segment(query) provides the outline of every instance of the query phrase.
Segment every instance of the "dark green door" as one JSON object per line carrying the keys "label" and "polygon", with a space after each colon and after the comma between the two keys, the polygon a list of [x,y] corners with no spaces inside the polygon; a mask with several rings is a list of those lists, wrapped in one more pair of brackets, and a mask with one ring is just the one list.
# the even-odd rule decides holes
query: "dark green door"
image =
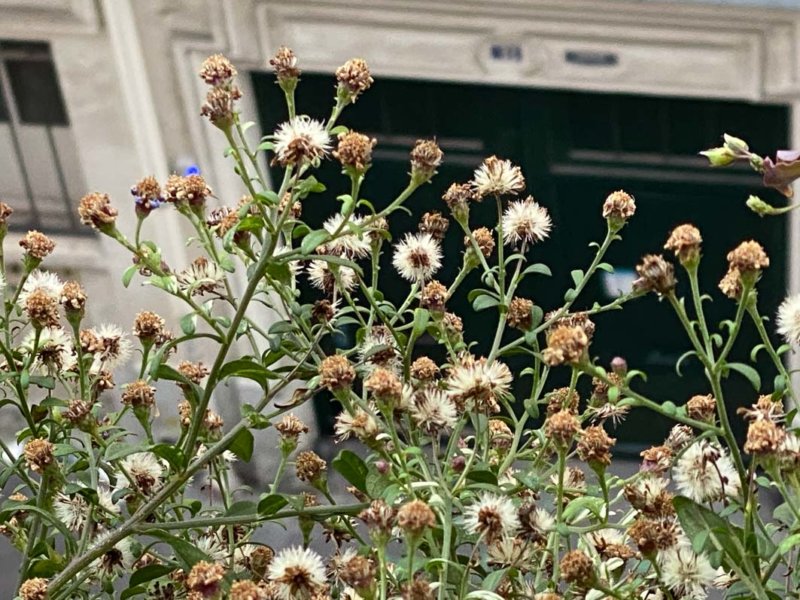
{"label": "dark green door", "polygon": [[[440,194],[454,181],[467,181],[483,158],[493,153],[522,165],[531,193],[552,212],[554,236],[533,250],[534,259],[552,266],[553,279],[538,278],[520,291],[547,311],[560,305],[573,268],[585,268],[592,257],[589,242],[602,239],[605,225],[600,215],[602,201],[612,190],[625,189],[636,197],[638,212],[608,256],[617,269],[617,276],[597,279],[580,306],[609,300],[618,288],[628,286],[633,268],[642,254],[660,251],[672,226],[691,221],[700,228],[704,238],[703,286],[715,299],[706,312],[713,325],[731,316],[733,306],[715,287],[726,270],[725,254],[744,238],[761,240],[773,261],[759,288],[764,314],[773,315],[786,287],[786,220],[757,218],[743,204],[748,194],[759,191],[759,179],[745,169],[709,170],[696,152],[717,145],[723,131],[743,137],[762,153],[787,146],[788,108],[728,102],[553,91],[378,78],[372,89],[346,110],[341,123],[378,138],[374,164],[362,193],[381,208],[408,182],[408,151],[418,137],[436,136],[445,153],[445,163],[432,184],[419,191],[408,205],[414,216],[398,214],[393,224],[394,234],[414,228],[423,211],[446,210]],[[689,347],[676,318],[652,296],[630,303],[624,311],[599,316],[592,351],[606,366],[614,355],[625,356],[631,367],[645,371],[649,377],[645,387],[652,397],[681,404],[694,393],[707,393],[699,366],[686,362],[682,378],[675,373],[674,362]],[[322,118],[329,113],[335,86],[332,76],[304,74],[298,89],[298,112]],[[269,74],[253,74],[261,125],[266,133],[287,117],[281,93]],[[668,424],[645,412],[632,415],[619,431],[620,444],[633,450],[662,439]],[[320,177],[329,187],[327,195],[304,205],[304,218],[317,225],[337,208],[336,195],[349,191],[336,163],[328,162]],[[449,304],[462,317],[479,353],[494,333],[491,319],[477,318],[462,295]],[[460,264],[461,238],[453,229],[445,240],[446,267],[439,279],[451,282]],[[756,394],[746,382],[730,380],[727,397],[737,404],[751,404]],[[389,296],[399,299],[407,292],[407,285],[391,274],[382,278]],[[488,220],[494,209],[486,203],[473,210],[472,226]],[[747,330],[736,345],[743,352],[758,342],[753,331]],[[509,361],[519,371],[525,364]],[[384,272],[391,272],[388,255]]]}

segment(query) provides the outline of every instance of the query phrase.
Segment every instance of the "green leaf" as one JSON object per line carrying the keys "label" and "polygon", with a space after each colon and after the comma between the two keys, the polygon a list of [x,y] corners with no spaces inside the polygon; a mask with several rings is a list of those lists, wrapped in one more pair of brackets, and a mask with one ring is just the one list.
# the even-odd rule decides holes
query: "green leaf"
{"label": "green leaf", "polygon": [[152,564],[139,569],[131,575],[129,582],[129,586],[132,587],[138,586],[169,574],[175,569],[169,566]]}
{"label": "green leaf", "polygon": [[597,265],[597,268],[607,272],[610,273],[614,273],[614,268],[611,264],[604,262]]}
{"label": "green leaf", "polygon": [[743,539],[743,533],[741,529],[732,525],[713,511],[708,509],[686,497],[678,496],[673,499],[673,503],[681,524],[690,539],[694,539],[700,536],[704,536],[703,551],[710,553],[717,551],[723,551],[722,564],[727,569],[732,569],[740,573],[743,567],[743,561],[748,560],[743,553],[743,547],[740,540]]}
{"label": "green leaf", "polygon": [[229,507],[225,514],[226,517],[237,516],[252,516],[258,513],[258,508],[255,502],[247,500],[242,500],[234,503]]}
{"label": "green leaf", "polygon": [[329,234],[325,229],[313,231],[306,235],[302,240],[300,248],[302,254],[307,255],[311,254],[319,246],[329,238]]}
{"label": "green leaf", "polygon": [[552,272],[548,266],[542,263],[536,263],[529,266],[522,271],[521,276],[523,277],[529,274],[539,274],[547,276],[552,276]]}
{"label": "green leaf", "polygon": [[473,300],[472,305],[473,310],[477,312],[484,310],[491,307],[497,306],[499,303],[498,299],[486,294],[477,297]]}
{"label": "green leaf", "polygon": [[484,579],[481,586],[483,590],[494,591],[506,575],[508,570],[507,568],[502,569],[494,570],[487,575]]}
{"label": "green leaf", "polygon": [[332,460],[332,467],[346,480],[362,492],[367,493],[367,489],[366,480],[369,469],[361,458],[350,450],[343,450]]}
{"label": "green leaf", "polygon": [[777,548],[777,553],[780,555],[787,555],[791,549],[796,546],[800,545],[800,533],[795,533],[783,539],[779,544]]}
{"label": "green leaf", "polygon": [[282,508],[288,504],[287,500],[283,496],[276,494],[263,494],[261,497],[257,506],[257,511],[260,516],[270,516],[278,512]]}
{"label": "green leaf", "polygon": [[208,555],[200,550],[196,545],[161,530],[148,530],[147,535],[154,537],[164,542],[172,547],[176,557],[184,570],[188,572],[198,562],[211,560]]}
{"label": "green leaf", "polygon": [[429,322],[430,314],[427,309],[417,308],[414,312],[414,318],[412,332],[412,339],[418,339],[425,331]]}
{"label": "green leaf", "polygon": [[123,286],[127,288],[130,284],[133,277],[137,272],[140,266],[136,265],[131,265],[123,272],[122,279]]}
{"label": "green leaf", "polygon": [[486,483],[492,485],[497,485],[497,478],[495,474],[489,470],[481,469],[476,469],[471,471],[467,475],[467,479],[477,483]]}
{"label": "green leaf", "polygon": [[190,335],[194,334],[196,330],[196,326],[197,316],[195,313],[189,313],[180,318],[180,327],[182,332],[186,335]]}
{"label": "green leaf", "polygon": [[228,447],[228,449],[244,462],[249,462],[252,456],[254,445],[254,437],[251,431],[247,428],[243,428],[235,436]]}
{"label": "green leaf", "polygon": [[682,377],[683,375],[681,371],[681,365],[685,359],[693,355],[697,355],[695,350],[689,350],[680,356],[676,362],[675,367],[676,372],[678,376]]}
{"label": "green leaf", "polygon": [[759,391],[761,387],[761,379],[757,370],[751,366],[741,363],[727,363],[727,368],[738,372],[747,378],[756,391]]}
{"label": "green leaf", "polygon": [[152,446],[150,451],[157,456],[165,460],[177,471],[182,470],[185,465],[185,455],[179,447],[171,444],[162,443]]}
{"label": "green leaf", "polygon": [[571,276],[575,286],[580,286],[584,279],[584,275],[583,271],[579,269],[571,270]]}
{"label": "green leaf", "polygon": [[268,379],[275,378],[276,375],[270,370],[255,361],[245,358],[241,358],[226,363],[220,370],[220,380],[230,377],[237,377],[249,379],[255,381],[262,387],[266,387]]}

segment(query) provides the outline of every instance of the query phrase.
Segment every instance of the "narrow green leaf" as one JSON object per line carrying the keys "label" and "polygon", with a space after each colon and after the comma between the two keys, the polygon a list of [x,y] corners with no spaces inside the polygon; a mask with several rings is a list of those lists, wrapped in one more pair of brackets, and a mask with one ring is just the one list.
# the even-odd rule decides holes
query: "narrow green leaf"
{"label": "narrow green leaf", "polygon": [[756,391],[761,390],[761,379],[757,370],[751,366],[741,363],[727,363],[727,368],[735,371],[747,378]]}
{"label": "narrow green leaf", "polygon": [[362,459],[350,450],[343,450],[332,460],[332,466],[342,477],[359,490],[365,493],[367,492],[366,480],[368,472],[368,468]]}
{"label": "narrow green leaf", "polygon": [[243,428],[239,432],[233,439],[228,447],[228,449],[244,462],[249,462],[252,456],[254,447],[254,437],[252,433],[249,429]]}
{"label": "narrow green leaf", "polygon": [[329,235],[325,229],[313,231],[306,235],[302,240],[300,248],[302,253],[305,255],[311,254],[314,250],[328,239]]}
{"label": "narrow green leaf", "polygon": [[283,496],[276,494],[263,494],[261,497],[257,507],[258,514],[262,516],[270,516],[275,513],[288,504],[287,500]]}

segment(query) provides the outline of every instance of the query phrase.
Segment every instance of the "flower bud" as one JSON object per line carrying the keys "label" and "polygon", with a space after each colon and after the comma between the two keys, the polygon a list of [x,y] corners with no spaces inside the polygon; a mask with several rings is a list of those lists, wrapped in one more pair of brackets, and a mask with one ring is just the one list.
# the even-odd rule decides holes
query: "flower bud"
{"label": "flower bud", "polygon": [[735,154],[728,147],[716,147],[718,148],[713,148],[700,152],[700,154],[706,157],[709,161],[711,166],[716,167],[723,167],[732,164],[737,158]]}

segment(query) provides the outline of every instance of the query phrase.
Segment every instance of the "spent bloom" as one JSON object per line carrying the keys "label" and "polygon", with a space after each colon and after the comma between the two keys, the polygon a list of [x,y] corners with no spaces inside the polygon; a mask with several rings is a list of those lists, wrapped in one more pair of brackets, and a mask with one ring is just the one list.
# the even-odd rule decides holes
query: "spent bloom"
{"label": "spent bloom", "polygon": [[128,485],[135,486],[143,495],[148,495],[160,487],[164,473],[164,469],[158,458],[153,454],[149,452],[141,452],[127,455],[120,463],[131,480],[127,481],[124,474],[120,474],[120,483],[124,486]]}
{"label": "spent bloom", "polygon": [[689,545],[679,544],[659,554],[659,563],[661,567],[663,583],[674,593],[682,598],[706,598],[706,588],[712,585],[718,574],[704,555],[695,553]]}
{"label": "spent bloom", "polygon": [[492,195],[518,195],[525,187],[525,179],[519,167],[514,165],[508,160],[502,160],[495,156],[490,156],[474,171],[472,186],[478,197],[482,198]]}
{"label": "spent bloom", "polygon": [[440,245],[430,234],[424,233],[417,234],[406,234],[405,238],[396,245],[393,261],[394,267],[403,278],[412,282],[421,282],[431,278],[441,267],[442,253]]}
{"label": "spent bloom", "polygon": [[268,573],[269,580],[279,586],[282,597],[289,599],[301,597],[306,598],[312,597],[323,588],[327,580],[324,563],[319,555],[311,549],[304,549],[298,546],[284,549],[277,553],[269,566]]}
{"label": "spent bloom", "polygon": [[317,259],[311,261],[306,271],[310,282],[314,287],[330,295],[344,291],[350,291],[356,286],[356,272],[350,267],[342,265],[337,265],[321,259]]}
{"label": "spent bloom", "polygon": [[369,255],[371,248],[370,242],[366,234],[356,230],[364,221],[363,217],[357,216],[350,216],[345,223],[345,217],[340,213],[336,213],[323,223],[323,228],[332,236],[337,236],[325,244],[326,253],[337,255],[352,259],[363,258]]}
{"label": "spent bloom", "polygon": [[787,342],[794,345],[800,345],[800,294],[787,297],[778,308],[777,319],[777,332],[784,337]]}
{"label": "spent bloom", "polygon": [[419,184],[427,182],[431,179],[442,162],[443,157],[443,153],[435,140],[418,140],[410,153],[411,171],[412,180]]}
{"label": "spent bloom", "polygon": [[338,84],[338,94],[345,100],[349,102],[355,102],[359,96],[371,86],[374,81],[371,76],[369,68],[366,62],[361,58],[354,58],[349,60],[337,69],[335,73]]}
{"label": "spent bloom", "polygon": [[552,226],[552,222],[547,210],[536,202],[529,195],[526,199],[510,203],[504,212],[502,219],[503,241],[505,245],[517,245],[524,242],[530,244],[540,242],[548,237]]}
{"label": "spent bloom", "polygon": [[459,409],[476,410],[487,413],[495,413],[499,411],[498,399],[509,393],[512,377],[511,371],[505,364],[499,361],[488,361],[484,358],[475,358],[468,355],[461,357],[460,361],[452,368],[446,383],[449,395]]}
{"label": "spent bloom", "polygon": [[283,166],[307,162],[315,165],[326,156],[331,146],[331,141],[324,124],[306,115],[297,115],[288,121],[281,124],[274,134],[275,144],[275,160]]}
{"label": "spent bloom", "polygon": [[727,451],[717,445],[706,440],[702,440],[690,446],[678,459],[673,468],[673,480],[682,494],[699,503],[713,502],[736,496],[740,490],[740,480]]}
{"label": "spent bloom", "polygon": [[465,508],[464,513],[464,522],[467,532],[478,534],[490,542],[504,536],[513,536],[520,527],[520,522],[516,508],[510,498],[488,492],[484,492],[476,501]]}

